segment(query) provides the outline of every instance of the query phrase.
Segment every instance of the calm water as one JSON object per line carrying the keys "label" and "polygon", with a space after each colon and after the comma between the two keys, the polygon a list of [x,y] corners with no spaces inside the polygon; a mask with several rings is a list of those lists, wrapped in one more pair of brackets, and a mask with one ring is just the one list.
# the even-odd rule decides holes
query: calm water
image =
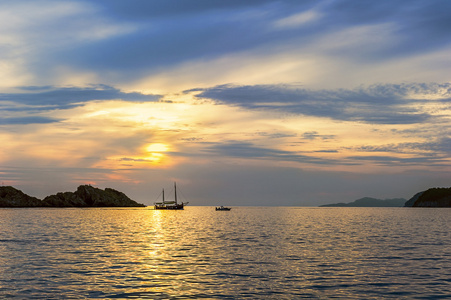
{"label": "calm water", "polygon": [[127,298],[144,299],[236,299],[240,298],[261,299],[337,298],[342,299],[432,299],[451,298],[451,209],[373,208],[303,208],[235,207],[229,212],[217,212],[211,207],[188,207],[183,211],[155,211],[148,208],[128,209],[0,209],[0,298],[43,299]]}

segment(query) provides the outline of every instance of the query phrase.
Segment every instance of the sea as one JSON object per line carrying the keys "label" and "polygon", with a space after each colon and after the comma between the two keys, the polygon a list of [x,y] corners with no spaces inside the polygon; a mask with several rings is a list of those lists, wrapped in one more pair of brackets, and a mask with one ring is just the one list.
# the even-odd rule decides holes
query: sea
{"label": "sea", "polygon": [[214,207],[187,206],[183,211],[154,210],[150,207],[140,208],[0,208],[0,299],[451,299],[451,208],[343,208],[321,207],[232,207],[232,211],[215,211]]}

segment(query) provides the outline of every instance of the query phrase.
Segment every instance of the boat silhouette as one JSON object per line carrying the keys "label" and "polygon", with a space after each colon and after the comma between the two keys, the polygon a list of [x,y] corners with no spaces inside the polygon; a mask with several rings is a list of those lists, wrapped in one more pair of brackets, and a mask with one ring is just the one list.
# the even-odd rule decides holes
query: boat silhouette
{"label": "boat silhouette", "polygon": [[231,209],[232,208],[221,206],[219,207],[215,207],[215,210],[218,211],[230,211]]}
{"label": "boat silhouette", "polygon": [[155,202],[154,205],[154,209],[161,210],[183,210],[184,206],[188,204],[188,202],[184,202],[178,203],[177,196],[177,189],[175,181],[174,184],[174,200],[172,201],[166,201],[165,199],[164,188],[162,191],[162,202]]}

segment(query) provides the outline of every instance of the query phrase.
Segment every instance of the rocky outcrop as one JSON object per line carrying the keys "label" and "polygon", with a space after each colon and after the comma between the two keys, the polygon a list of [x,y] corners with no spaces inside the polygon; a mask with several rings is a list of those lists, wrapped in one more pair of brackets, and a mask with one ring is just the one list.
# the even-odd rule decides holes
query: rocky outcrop
{"label": "rocky outcrop", "polygon": [[427,190],[416,194],[410,199],[410,200],[406,202],[405,206],[410,207],[451,207],[451,188],[431,188]]}
{"label": "rocky outcrop", "polygon": [[15,188],[11,186],[0,186],[0,207],[37,207],[41,206],[41,201],[37,198],[30,196]]}
{"label": "rocky outcrop", "polygon": [[384,200],[367,197],[362,198],[349,203],[341,203],[331,204],[321,205],[321,207],[402,207],[406,201],[407,200],[402,198],[386,199]]}
{"label": "rocky outcrop", "polygon": [[137,203],[136,201],[132,200],[123,193],[110,188],[104,190],[87,185],[83,185],[78,187],[77,191],[71,192],[58,193],[55,195],[48,196],[42,200],[43,206],[50,207],[144,207],[145,205]]}
{"label": "rocky outcrop", "polygon": [[87,185],[83,185],[78,187],[77,191],[73,192],[63,192],[53,195],[45,197],[43,200],[27,195],[11,186],[4,186],[0,187],[0,207],[145,207],[145,205],[132,200],[123,193],[110,188],[104,190]]}

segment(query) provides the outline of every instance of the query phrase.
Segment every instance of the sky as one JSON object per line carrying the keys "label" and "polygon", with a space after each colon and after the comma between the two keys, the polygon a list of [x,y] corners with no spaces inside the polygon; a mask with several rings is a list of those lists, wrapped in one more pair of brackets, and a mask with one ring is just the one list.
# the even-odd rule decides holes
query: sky
{"label": "sky", "polygon": [[287,206],[316,206],[329,203],[350,202],[363,197],[408,199],[428,187],[451,187],[451,0],[226,0],[95,0],[15,0],[0,2],[0,178],[3,185],[11,185],[37,198],[65,191],[74,191],[83,184],[117,189],[138,202],[153,206],[163,188],[170,188],[176,181],[183,199],[193,205]]}

